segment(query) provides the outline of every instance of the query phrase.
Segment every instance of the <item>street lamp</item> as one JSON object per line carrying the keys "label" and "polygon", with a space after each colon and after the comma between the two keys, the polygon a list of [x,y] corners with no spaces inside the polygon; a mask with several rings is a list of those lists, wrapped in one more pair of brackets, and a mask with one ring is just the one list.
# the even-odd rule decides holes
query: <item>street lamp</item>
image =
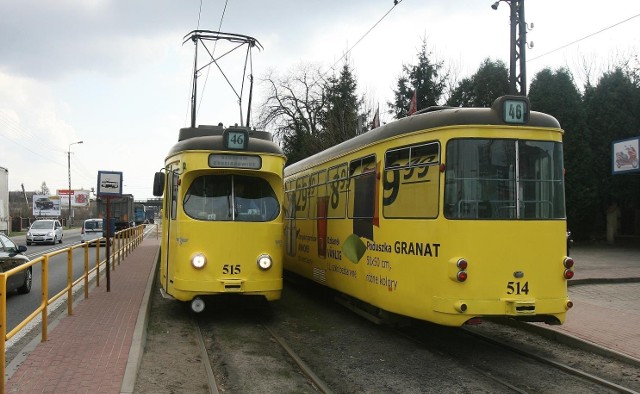
{"label": "street lamp", "polygon": [[68,227],[72,226],[71,225],[71,179],[70,162],[71,146],[75,144],[81,144],[84,142],[82,141],[78,141],[70,144],[67,152],[68,154],[68,209],[69,207],[68,216]]}

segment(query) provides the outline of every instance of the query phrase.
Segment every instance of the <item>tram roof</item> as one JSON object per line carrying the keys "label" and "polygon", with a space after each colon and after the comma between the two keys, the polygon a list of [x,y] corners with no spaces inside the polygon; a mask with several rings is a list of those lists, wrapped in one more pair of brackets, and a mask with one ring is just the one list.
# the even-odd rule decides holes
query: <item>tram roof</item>
{"label": "tram roof", "polygon": [[559,122],[551,115],[534,111],[530,112],[528,121],[524,124],[515,125],[506,123],[502,120],[500,112],[495,103],[492,108],[435,107],[426,109],[424,113],[418,113],[392,122],[375,129],[366,132],[284,168],[286,173],[293,173],[301,171],[330,159],[379,141],[409,133],[441,127],[468,125],[486,125],[528,127],[560,128]]}
{"label": "tram roof", "polygon": [[202,125],[195,127],[181,128],[178,141],[171,149],[168,154],[169,156],[179,152],[191,150],[215,150],[228,151],[224,146],[223,133],[227,130],[246,130],[249,134],[249,138],[248,149],[244,151],[238,151],[238,153],[267,153],[283,155],[281,148],[276,143],[272,141],[270,133],[265,131],[253,130],[247,127],[242,127],[238,126],[226,128],[221,125],[215,126]]}

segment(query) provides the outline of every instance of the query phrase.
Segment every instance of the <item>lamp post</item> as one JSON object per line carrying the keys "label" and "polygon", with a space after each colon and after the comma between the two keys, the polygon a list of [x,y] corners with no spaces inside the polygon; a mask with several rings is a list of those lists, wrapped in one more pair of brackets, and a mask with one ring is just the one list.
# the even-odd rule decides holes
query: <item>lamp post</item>
{"label": "lamp post", "polygon": [[[510,5],[510,30],[511,36],[509,85],[510,87],[510,94],[526,96],[526,45],[527,47],[526,36],[527,26],[525,22],[524,11],[524,0],[499,0],[491,5],[492,9],[497,10],[500,2],[504,2]],[[517,63],[519,63],[519,75],[516,74]]]}
{"label": "lamp post", "polygon": [[84,142],[82,141],[79,141],[69,144],[68,151],[67,150],[68,156],[68,209],[69,207],[68,216],[68,222],[67,224],[69,228],[71,225],[71,179],[70,162],[71,146],[75,144],[81,144]]}

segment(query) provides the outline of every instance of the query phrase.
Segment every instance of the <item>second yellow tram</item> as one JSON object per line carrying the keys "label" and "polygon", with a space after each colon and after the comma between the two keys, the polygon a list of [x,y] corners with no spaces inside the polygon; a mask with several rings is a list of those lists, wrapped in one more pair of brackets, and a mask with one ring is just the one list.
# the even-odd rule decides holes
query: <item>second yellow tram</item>
{"label": "second yellow tram", "polygon": [[553,324],[562,323],[571,304],[567,292],[567,280],[573,276],[573,260],[567,256],[562,144],[562,131],[556,119],[545,114],[530,111],[526,97],[507,96],[497,99],[491,108],[437,108],[387,124],[285,168],[285,269],[334,289],[347,296],[350,302],[378,318],[395,314],[455,327],[486,316],[506,316],[528,321],[541,321]]}

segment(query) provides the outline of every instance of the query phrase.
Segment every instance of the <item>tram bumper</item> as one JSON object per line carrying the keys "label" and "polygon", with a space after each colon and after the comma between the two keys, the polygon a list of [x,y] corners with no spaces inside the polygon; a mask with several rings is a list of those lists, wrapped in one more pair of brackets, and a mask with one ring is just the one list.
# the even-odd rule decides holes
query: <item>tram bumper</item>
{"label": "tram bumper", "polygon": [[[476,317],[509,317],[526,321],[540,321],[552,324],[561,324],[564,322],[567,310],[571,308],[572,304],[568,298],[532,299],[526,299],[504,298],[492,300],[488,300],[468,299],[470,300],[437,297],[433,297],[433,308],[436,313],[449,315],[451,320],[467,320]],[[459,307],[464,304],[464,308]]]}
{"label": "tram bumper", "polygon": [[252,280],[229,278],[214,280],[205,282],[199,281],[192,281],[175,278],[169,290],[170,295],[176,299],[182,301],[190,301],[198,296],[225,294],[234,294],[250,296],[252,295],[263,296],[269,301],[274,301],[280,299],[283,283],[281,278],[257,281]]}

